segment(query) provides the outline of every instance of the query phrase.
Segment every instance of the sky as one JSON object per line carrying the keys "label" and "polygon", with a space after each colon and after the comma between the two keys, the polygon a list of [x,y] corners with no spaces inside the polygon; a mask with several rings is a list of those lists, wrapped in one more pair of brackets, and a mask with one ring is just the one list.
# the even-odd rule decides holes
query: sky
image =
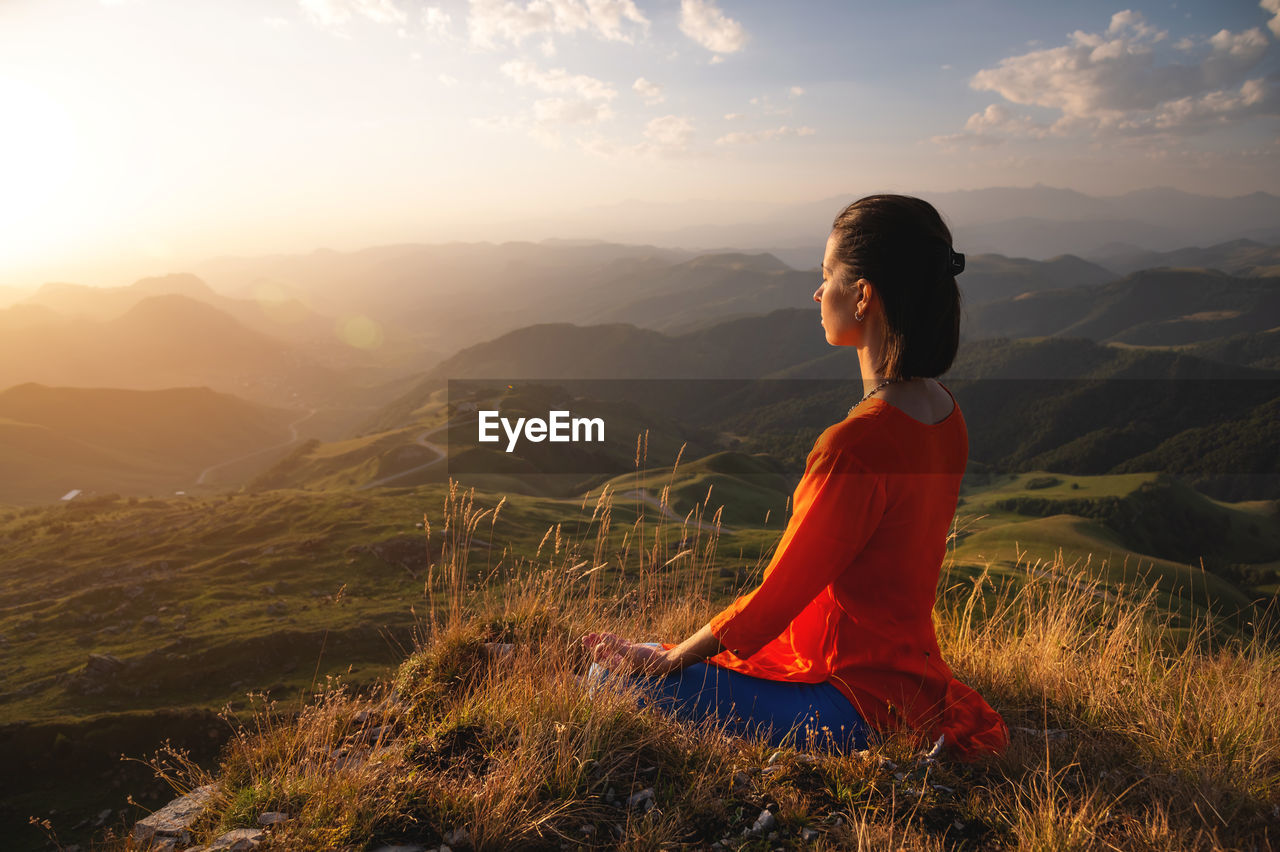
{"label": "sky", "polygon": [[48,280],[114,286],[218,256],[345,250],[390,243],[590,236],[590,211],[636,200],[727,217],[782,205],[874,191],[931,192],[1040,183],[1105,196],[1157,185],[1220,196],[1280,188],[1280,2],[1143,2],[746,0],[0,0],[0,285],[34,287]]}

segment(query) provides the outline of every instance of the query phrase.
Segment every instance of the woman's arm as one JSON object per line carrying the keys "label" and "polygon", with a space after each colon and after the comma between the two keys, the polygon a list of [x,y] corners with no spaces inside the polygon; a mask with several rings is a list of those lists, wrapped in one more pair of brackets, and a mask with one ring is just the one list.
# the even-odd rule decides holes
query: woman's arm
{"label": "woman's arm", "polygon": [[712,632],[710,622],[690,637],[672,649],[664,649],[633,643],[609,633],[590,633],[581,640],[595,660],[611,667],[646,675],[660,676],[676,672],[714,656],[724,650],[719,640]]}
{"label": "woman's arm", "polygon": [[795,617],[821,592],[849,568],[875,532],[885,513],[888,503],[882,474],[871,472],[855,455],[815,449],[807,461],[805,474],[795,492],[792,516],[759,586],[736,600],[710,620],[709,627],[727,651],[744,660],[750,657],[783,632]]}

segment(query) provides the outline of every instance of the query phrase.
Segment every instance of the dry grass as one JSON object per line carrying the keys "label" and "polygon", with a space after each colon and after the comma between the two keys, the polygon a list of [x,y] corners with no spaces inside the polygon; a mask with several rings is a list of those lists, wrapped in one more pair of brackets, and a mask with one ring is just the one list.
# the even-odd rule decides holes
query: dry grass
{"label": "dry grass", "polygon": [[[935,618],[942,648],[956,671],[1004,714],[1014,738],[1004,755],[976,766],[920,761],[917,741],[898,735],[868,754],[806,754],[724,736],[712,726],[692,727],[637,704],[617,679],[589,695],[577,636],[601,628],[646,640],[682,638],[706,621],[718,605],[709,598],[715,563],[717,520],[694,513],[682,523],[647,519],[613,530],[611,494],[583,504],[581,518],[550,528],[534,558],[478,557],[472,540],[491,533],[501,507],[481,508],[470,493],[453,488],[435,533],[444,546],[423,591],[429,603],[420,645],[379,693],[357,696],[332,683],[308,706],[287,717],[265,701],[237,731],[215,777],[171,754],[156,766],[180,791],[218,780],[222,798],[199,828],[206,840],[232,827],[252,826],[261,811],[285,811],[291,818],[268,836],[269,849],[363,849],[398,840],[489,850],[536,848],[734,848],[1271,850],[1280,820],[1280,654],[1260,640],[1222,640],[1207,623],[1187,636],[1175,632],[1149,596],[1118,593],[1070,578],[1073,565],[1027,566],[1024,582],[996,587],[985,573],[967,586],[945,584]],[[485,653],[484,642],[513,642],[515,655],[497,660]],[[777,822],[763,833],[750,830],[766,808]],[[653,805],[628,806],[629,796],[651,788]],[[629,591],[620,596],[607,591],[605,576]]]}

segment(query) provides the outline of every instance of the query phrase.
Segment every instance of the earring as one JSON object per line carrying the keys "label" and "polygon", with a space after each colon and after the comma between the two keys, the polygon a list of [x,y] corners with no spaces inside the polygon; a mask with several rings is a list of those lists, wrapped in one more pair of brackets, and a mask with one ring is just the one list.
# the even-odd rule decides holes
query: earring
{"label": "earring", "polygon": [[855,319],[856,321],[861,322],[863,318],[863,316],[861,312],[855,312]]}

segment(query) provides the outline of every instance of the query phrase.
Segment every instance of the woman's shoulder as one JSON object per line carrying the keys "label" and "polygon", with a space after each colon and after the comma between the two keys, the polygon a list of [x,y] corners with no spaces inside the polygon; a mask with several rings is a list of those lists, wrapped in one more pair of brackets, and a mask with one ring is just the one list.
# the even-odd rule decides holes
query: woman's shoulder
{"label": "woman's shoulder", "polygon": [[855,464],[861,459],[864,467],[869,467],[872,460],[882,455],[891,436],[892,422],[886,411],[880,406],[859,406],[845,419],[826,428],[817,439],[811,454],[833,456]]}
{"label": "woman's shoulder", "polygon": [[922,424],[886,403],[869,401],[856,407],[845,419],[826,428],[817,439],[809,456],[805,471],[819,467],[868,474],[917,473],[963,473],[968,459],[968,440],[967,429],[957,403],[952,414],[936,425]]}

